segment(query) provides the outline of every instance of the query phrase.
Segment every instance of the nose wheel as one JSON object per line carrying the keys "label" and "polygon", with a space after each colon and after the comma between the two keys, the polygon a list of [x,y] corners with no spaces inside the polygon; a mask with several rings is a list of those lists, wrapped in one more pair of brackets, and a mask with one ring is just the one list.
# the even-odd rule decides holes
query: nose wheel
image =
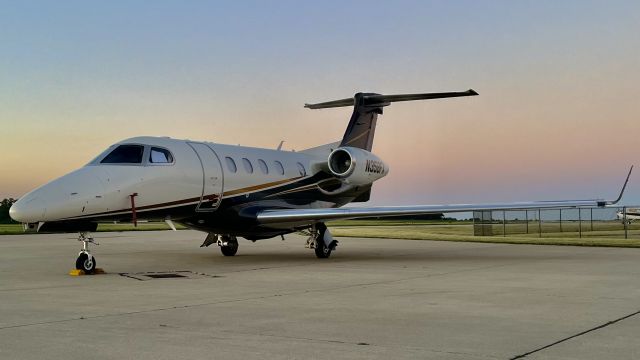
{"label": "nose wheel", "polygon": [[85,253],[81,253],[76,260],[76,269],[84,271],[85,274],[92,274],[95,272],[96,264],[95,258],[90,254]]}
{"label": "nose wheel", "polygon": [[89,247],[89,243],[92,243],[96,245],[100,245],[89,235],[91,234],[83,232],[79,235],[78,241],[83,242],[83,246],[79,253],[78,257],[76,260],[75,268],[82,271],[86,274],[94,274],[96,267],[96,261],[94,256],[90,254]]}

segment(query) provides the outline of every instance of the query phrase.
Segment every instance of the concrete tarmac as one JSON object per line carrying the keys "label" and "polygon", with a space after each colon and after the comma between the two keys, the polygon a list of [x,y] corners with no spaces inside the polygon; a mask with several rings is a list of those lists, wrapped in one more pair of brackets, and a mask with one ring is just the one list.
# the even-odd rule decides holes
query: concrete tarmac
{"label": "concrete tarmac", "polygon": [[[380,239],[344,238],[330,259],[316,259],[312,251],[304,248],[304,237],[289,235],[286,241],[275,239],[253,243],[242,240],[236,257],[223,257],[216,246],[198,248],[205,234],[193,231],[163,232],[96,233],[95,238],[102,245],[91,247],[99,265],[109,273],[102,275],[74,277],[68,275],[80,247],[73,234],[0,236],[0,359],[431,359],[640,359],[640,249],[490,244]],[[151,278],[158,274],[172,274],[178,278]]]}

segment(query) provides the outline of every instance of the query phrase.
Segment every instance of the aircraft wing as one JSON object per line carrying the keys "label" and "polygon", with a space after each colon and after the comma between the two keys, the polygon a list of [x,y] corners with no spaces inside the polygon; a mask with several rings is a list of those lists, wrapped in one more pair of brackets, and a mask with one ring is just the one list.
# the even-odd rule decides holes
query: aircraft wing
{"label": "aircraft wing", "polygon": [[257,221],[263,224],[314,221],[325,221],[341,219],[367,218],[442,213],[464,212],[490,210],[521,210],[590,207],[604,207],[611,204],[604,200],[578,200],[574,201],[551,201],[483,204],[457,204],[435,205],[391,206],[369,207],[357,208],[353,207],[314,209],[263,210],[257,214]]}
{"label": "aircraft wing", "polygon": [[614,205],[620,201],[633,169],[632,165],[617,200],[604,200],[600,199],[584,200],[547,201],[527,202],[482,204],[458,204],[436,205],[391,206],[353,208],[294,209],[268,209],[257,213],[257,221],[262,224],[289,223],[316,221],[325,221],[343,219],[364,218],[444,213],[496,210],[520,210],[543,209],[575,208],[584,207],[603,207]]}

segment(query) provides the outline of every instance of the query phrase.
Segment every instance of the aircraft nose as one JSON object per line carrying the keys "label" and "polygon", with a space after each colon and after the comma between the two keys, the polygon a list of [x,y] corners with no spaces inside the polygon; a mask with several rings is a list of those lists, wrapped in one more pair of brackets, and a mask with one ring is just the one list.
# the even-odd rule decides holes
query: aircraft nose
{"label": "aircraft nose", "polygon": [[21,199],[14,203],[9,210],[9,215],[13,220],[24,223],[35,223],[44,220],[44,216],[46,209],[44,201],[37,197],[30,197]]}

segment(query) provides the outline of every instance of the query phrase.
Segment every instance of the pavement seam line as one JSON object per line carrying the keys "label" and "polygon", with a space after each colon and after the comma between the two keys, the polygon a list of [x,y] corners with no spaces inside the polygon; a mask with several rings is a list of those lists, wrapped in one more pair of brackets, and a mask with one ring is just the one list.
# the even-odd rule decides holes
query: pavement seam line
{"label": "pavement seam line", "polygon": [[512,357],[508,360],[513,360],[520,359],[524,358],[532,354],[549,348],[559,344],[570,340],[589,333],[609,326],[621,321],[632,317],[640,314],[640,310],[624,316],[589,329],[565,338],[561,339],[550,344],[544,346],[522,354]]}

